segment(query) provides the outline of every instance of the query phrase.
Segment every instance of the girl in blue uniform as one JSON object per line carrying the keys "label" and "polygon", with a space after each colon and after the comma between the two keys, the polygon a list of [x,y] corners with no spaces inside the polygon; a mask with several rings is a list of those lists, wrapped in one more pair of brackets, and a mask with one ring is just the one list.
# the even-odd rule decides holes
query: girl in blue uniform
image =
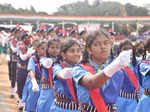
{"label": "girl in blue uniform", "polygon": [[[30,80],[29,76],[27,76],[24,86],[22,96],[22,102],[25,103],[28,95],[28,85],[30,84]],[[32,43],[31,49],[30,47],[27,52],[29,53],[27,54],[31,54],[30,57],[35,55],[35,49],[37,48],[39,41],[38,40],[34,40]]]}
{"label": "girl in blue uniform", "polygon": [[[140,88],[139,79],[140,78],[137,69],[138,71],[138,63],[139,65],[140,61],[136,60],[135,53],[135,49],[131,42],[128,40],[123,40],[125,41],[121,42],[119,47],[120,51],[120,52],[126,50],[130,49],[134,49],[133,52],[134,50],[133,54],[134,54],[132,57],[132,63],[128,65],[129,69],[131,70],[129,75],[129,72],[125,71],[125,68],[123,71],[125,75],[122,87],[121,88],[119,96],[117,99],[116,103],[118,110],[118,112],[128,112],[130,111],[135,112],[137,104],[138,104]],[[134,85],[132,79],[134,79],[135,77],[136,85]],[[132,73],[134,74],[131,74]]]}
{"label": "girl in blue uniform", "polygon": [[77,112],[78,106],[77,107],[76,97],[74,89],[74,86],[72,82],[72,75],[71,70],[72,72],[72,68],[80,59],[81,55],[81,51],[79,43],[74,39],[68,39],[70,40],[66,40],[61,47],[61,49],[59,59],[60,64],[57,64],[53,66],[53,81],[54,85],[55,97],[53,104],[51,106],[50,112]]}
{"label": "girl in blue uniform", "polygon": [[[54,95],[52,89],[52,85],[51,87],[49,77],[49,73],[48,69],[50,69],[51,61],[48,59],[51,59],[54,64],[56,61],[56,59],[60,50],[60,40],[55,38],[53,39],[52,39],[48,42],[48,46],[46,52],[48,58],[43,58],[42,61],[43,59],[41,67],[42,75],[41,83],[42,87],[40,93],[40,94],[37,105],[37,112],[49,112],[50,110],[50,108],[54,98]],[[51,73],[50,75],[52,75]]]}
{"label": "girl in blue uniform", "polygon": [[40,61],[40,57],[41,59],[44,55],[45,57],[45,50],[46,52],[45,46],[45,42],[39,42],[39,44],[37,46],[36,51],[36,55],[31,57],[29,60],[28,64],[27,69],[29,73],[28,73],[30,81],[29,85],[28,86],[28,95],[26,99],[25,106],[25,111],[30,112],[36,112],[36,108],[38,99],[39,98],[41,85],[40,86],[41,75],[42,71],[41,73],[40,63],[39,59]]}
{"label": "girl in blue uniform", "polygon": [[144,61],[145,57],[145,48],[144,41],[140,40],[141,41],[137,41],[135,45],[136,49],[136,55],[138,59],[143,59]]}
{"label": "girl in blue uniform", "polygon": [[[121,86],[123,82],[124,76],[122,71],[117,71],[119,70],[130,62],[130,59],[131,51],[127,51],[121,52],[119,56],[110,64],[107,60],[109,56],[112,43],[110,39],[110,37],[108,33],[101,29],[102,30],[96,31],[88,35],[86,42],[86,49],[83,58],[84,59],[79,66],[74,67],[72,71],[74,84],[75,84],[78,103],[79,106],[78,109],[81,112],[117,112],[117,109],[115,105],[114,106],[117,96],[119,95],[120,89]],[[124,58],[126,59],[124,62]]]}
{"label": "girl in blue uniform", "polygon": [[[142,60],[141,64],[139,66],[139,71],[142,76],[141,75],[142,79],[141,85],[143,88],[143,94],[137,106],[137,112],[150,112],[149,108],[150,100],[150,60],[146,55],[146,60]],[[146,50],[146,51],[149,55],[150,51],[150,39],[148,39],[145,46]]]}

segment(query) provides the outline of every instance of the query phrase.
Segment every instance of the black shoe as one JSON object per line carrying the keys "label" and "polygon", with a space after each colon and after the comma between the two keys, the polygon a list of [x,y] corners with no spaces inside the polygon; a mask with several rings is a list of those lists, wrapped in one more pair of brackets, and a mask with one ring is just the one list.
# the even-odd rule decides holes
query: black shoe
{"label": "black shoe", "polygon": [[18,108],[20,112],[21,111],[23,110],[23,109],[23,106]]}
{"label": "black shoe", "polygon": [[10,98],[13,99],[14,97],[14,95],[10,95]]}
{"label": "black shoe", "polygon": [[17,106],[19,103],[19,99],[17,102]]}

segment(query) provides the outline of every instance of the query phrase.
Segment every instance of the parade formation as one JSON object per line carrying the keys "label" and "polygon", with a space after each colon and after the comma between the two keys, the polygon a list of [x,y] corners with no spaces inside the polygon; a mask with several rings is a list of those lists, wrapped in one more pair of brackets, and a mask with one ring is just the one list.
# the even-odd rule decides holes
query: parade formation
{"label": "parade formation", "polygon": [[150,96],[150,39],[148,35],[141,39],[136,36],[127,36],[124,38],[117,38],[116,34],[111,30],[108,31],[103,28],[96,28],[93,30],[89,31],[87,27],[80,29],[76,26],[70,26],[67,30],[61,29],[57,26],[53,25],[49,27],[43,26],[42,25],[33,32],[30,33],[17,24],[17,25],[6,30],[1,30],[0,32],[1,46],[0,53],[5,53],[7,57],[9,72],[9,78],[11,85],[10,98],[13,99],[17,95],[18,112],[149,112]]}

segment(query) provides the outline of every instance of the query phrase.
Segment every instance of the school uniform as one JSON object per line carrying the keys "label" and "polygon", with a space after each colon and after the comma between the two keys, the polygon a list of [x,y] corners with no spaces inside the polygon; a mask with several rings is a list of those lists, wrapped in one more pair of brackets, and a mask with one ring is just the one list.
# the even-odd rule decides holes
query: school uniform
{"label": "school uniform", "polygon": [[9,43],[10,45],[10,47],[12,52],[11,57],[12,61],[11,59],[11,66],[10,64],[11,68],[11,79],[10,77],[11,81],[11,87],[14,88],[15,86],[16,80],[16,76],[17,62],[17,44],[18,42],[16,38],[11,38]]}
{"label": "school uniform", "polygon": [[25,83],[23,88],[22,97],[22,102],[25,103],[27,99],[29,92],[28,86],[30,83],[30,79],[28,75],[27,75]]}
{"label": "school uniform", "polygon": [[139,71],[142,76],[142,80],[143,94],[137,106],[136,111],[139,112],[150,112],[149,108],[150,100],[150,74],[149,76],[150,72],[149,73],[150,69],[150,62],[149,64],[150,60],[145,60],[147,61],[142,61],[140,65],[139,66]]}
{"label": "school uniform", "polygon": [[[27,75],[25,83],[23,88],[22,97],[22,102],[25,103],[27,99],[27,97],[29,93],[28,85],[31,83],[30,80],[30,79],[29,75]],[[32,56],[35,56],[35,54],[32,54]],[[30,59],[32,57],[28,58]],[[28,73],[27,72],[27,74],[28,74]],[[28,61],[29,61],[29,60],[28,60]]]}
{"label": "school uniform", "polygon": [[36,112],[37,102],[40,95],[40,91],[41,87],[40,83],[41,75],[41,69],[38,68],[38,65],[34,57],[36,56],[32,56],[29,60],[27,68],[28,71],[33,70],[35,71],[35,77],[39,87],[39,91],[33,91],[32,89],[32,85],[31,81],[29,81],[28,82],[29,78],[27,78],[28,84],[27,83],[28,87],[26,88],[28,92],[28,93],[26,97],[25,107],[25,111],[34,112]]}
{"label": "school uniform", "polygon": [[[41,81],[41,86],[42,86],[41,88],[40,95],[38,99],[37,106],[37,112],[49,112],[50,110],[51,104],[53,103],[54,97],[53,91],[52,89],[52,85],[51,87],[49,77],[49,73],[48,69],[45,68],[41,65],[42,76]],[[41,62],[45,59],[47,58],[43,58],[42,57]],[[52,75],[51,73],[50,75]]]}
{"label": "school uniform", "polygon": [[17,85],[17,92],[20,99],[22,99],[22,93],[23,89],[26,79],[28,72],[27,71],[27,67],[28,59],[25,60],[21,59],[20,54],[23,55],[25,55],[27,50],[27,46],[26,46],[21,42],[19,42],[18,45],[18,53],[19,55],[17,63],[16,77]]}
{"label": "school uniform", "polygon": [[[130,68],[134,76],[129,78],[129,74],[124,70],[123,71],[125,75],[125,76],[122,87],[121,88],[119,96],[117,99],[116,103],[118,110],[118,112],[130,112],[128,111],[136,112],[136,107],[140,98],[140,92],[141,88],[139,82],[140,79],[138,71],[138,65],[140,62],[141,61],[137,61],[137,65],[135,66],[134,67],[131,63],[129,67]],[[130,78],[136,78],[137,84],[137,89],[131,80]]]}
{"label": "school uniform", "polygon": [[12,67],[11,69],[12,56],[11,57],[12,53],[12,52],[9,46],[8,47],[9,51],[8,58],[8,72],[10,82],[11,80],[11,73],[12,73],[11,71]]}
{"label": "school uniform", "polygon": [[[67,82],[67,80],[61,80],[57,79],[56,75],[57,73],[58,72],[62,70],[63,68],[61,64],[57,64],[53,66],[53,71],[52,69],[53,75],[53,81],[54,85],[53,85],[55,93],[55,97],[54,101],[51,106],[50,111],[51,112],[78,112],[77,109],[77,105],[74,103],[73,98],[70,92]],[[71,65],[65,62],[63,62],[66,67],[72,67]]]}
{"label": "school uniform", "polygon": [[[97,88],[99,93],[100,93],[103,100],[106,105],[109,112],[116,112],[117,110],[115,103],[120,91],[120,89],[124,79],[124,76],[122,71],[119,71],[117,72],[106,82],[102,88]],[[96,107],[95,107],[93,102],[92,101],[90,94],[90,90],[87,88],[81,85],[79,82],[83,76],[84,76],[90,73],[82,66],[80,65],[76,66],[75,66],[72,71],[74,84],[75,84],[76,92],[79,105],[81,104],[81,106],[79,108],[80,112],[82,109],[82,111],[89,112],[93,112],[97,111]],[[102,66],[101,66],[90,60],[89,61],[88,66],[92,68],[95,73],[99,72],[101,70],[106,66],[107,66],[109,62],[108,62]],[[102,104],[98,105],[101,106],[101,105]],[[89,111],[92,110],[94,111]]]}

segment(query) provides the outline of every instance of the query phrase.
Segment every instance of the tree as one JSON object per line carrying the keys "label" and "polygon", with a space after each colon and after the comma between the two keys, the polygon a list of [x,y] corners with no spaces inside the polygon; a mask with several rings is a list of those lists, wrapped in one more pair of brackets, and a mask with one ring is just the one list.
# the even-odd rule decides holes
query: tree
{"label": "tree", "polygon": [[102,0],[96,0],[93,2],[93,6],[97,7],[98,6],[100,5],[101,1]]}
{"label": "tree", "polygon": [[16,9],[10,4],[2,4],[4,5],[0,4],[0,14],[42,14],[49,15],[45,12],[36,12],[36,11],[32,5],[30,8],[31,9],[24,9],[22,8]]}
{"label": "tree", "polygon": [[[91,6],[88,2],[88,0],[86,0],[82,2],[81,1],[79,2],[68,4],[62,5],[54,15],[67,15],[72,16],[70,15],[79,16],[123,16],[122,13],[121,5],[122,7],[123,5],[117,2],[99,2],[102,0],[95,0],[93,4]],[[148,14],[148,10],[143,7],[138,7],[130,4],[126,4],[125,6],[125,10],[126,10],[128,16],[147,16]]]}
{"label": "tree", "polygon": [[148,10],[146,8],[142,7],[138,7],[130,4],[126,4],[125,6],[128,16],[148,16]]}
{"label": "tree", "polygon": [[32,5],[30,6],[30,10],[32,13],[36,13],[36,11]]}

